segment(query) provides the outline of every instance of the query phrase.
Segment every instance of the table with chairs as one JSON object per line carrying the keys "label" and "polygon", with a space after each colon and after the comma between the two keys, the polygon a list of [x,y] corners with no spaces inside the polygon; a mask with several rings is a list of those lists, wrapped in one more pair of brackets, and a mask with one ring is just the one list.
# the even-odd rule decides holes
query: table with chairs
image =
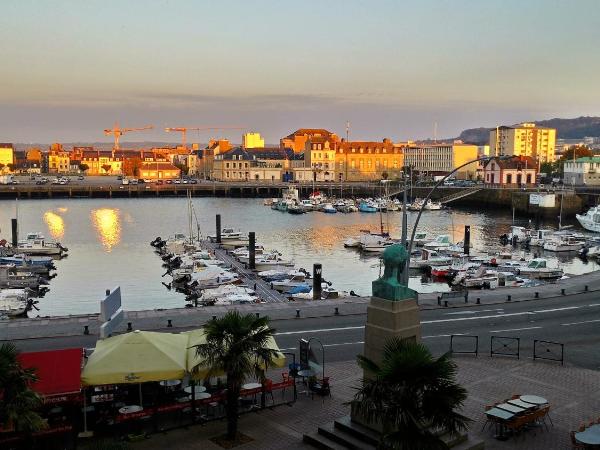
{"label": "table with chairs", "polygon": [[514,395],[510,399],[487,406],[485,411],[486,419],[483,429],[489,424],[495,424],[495,439],[504,440],[508,439],[510,435],[515,435],[543,425],[548,430],[547,418],[552,426],[553,424],[549,415],[550,407],[548,402],[545,398],[534,395]]}
{"label": "table with chairs", "polygon": [[571,431],[571,441],[573,448],[582,449],[600,449],[600,416],[596,420],[581,424],[578,431]]}

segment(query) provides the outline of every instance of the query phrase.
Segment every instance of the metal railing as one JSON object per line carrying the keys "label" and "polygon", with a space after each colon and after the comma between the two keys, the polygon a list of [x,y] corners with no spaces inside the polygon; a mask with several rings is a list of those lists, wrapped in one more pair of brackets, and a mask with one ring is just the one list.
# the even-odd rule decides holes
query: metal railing
{"label": "metal railing", "polygon": [[497,355],[517,357],[517,359],[520,359],[520,338],[513,337],[495,336],[490,336],[490,357]]}
{"label": "metal railing", "polygon": [[[475,354],[476,358],[478,356],[479,344],[479,337],[476,335],[463,335],[461,334],[455,335],[454,334],[450,336],[450,352],[454,354]],[[460,345],[463,342],[468,342],[472,343],[472,347],[466,349],[462,349]],[[459,349],[455,348],[455,341],[457,340],[460,342],[458,343]]]}
{"label": "metal railing", "polygon": [[559,362],[564,366],[564,345],[565,344],[551,341],[539,340],[534,340],[533,353],[533,360],[540,359],[554,361]]}

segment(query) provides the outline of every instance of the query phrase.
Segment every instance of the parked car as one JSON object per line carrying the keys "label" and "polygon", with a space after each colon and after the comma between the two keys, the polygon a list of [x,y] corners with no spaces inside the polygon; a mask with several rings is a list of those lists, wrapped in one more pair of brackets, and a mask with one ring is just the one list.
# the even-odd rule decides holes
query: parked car
{"label": "parked car", "polygon": [[158,185],[163,185],[163,183],[164,185],[163,180],[160,180],[160,179],[156,181],[157,186]]}
{"label": "parked car", "polygon": [[168,179],[164,182],[167,184],[173,184],[173,180],[169,179]]}
{"label": "parked car", "polygon": [[172,182],[175,184],[181,184],[181,180],[180,179],[176,179]]}
{"label": "parked car", "polygon": [[123,176],[119,175],[118,177],[117,175],[117,180],[119,180],[119,181],[123,179]]}
{"label": "parked car", "polygon": [[191,179],[190,182],[190,184],[198,184],[198,180],[194,179]]}
{"label": "parked car", "polygon": [[84,180],[84,178],[81,174],[77,179],[80,181]]}

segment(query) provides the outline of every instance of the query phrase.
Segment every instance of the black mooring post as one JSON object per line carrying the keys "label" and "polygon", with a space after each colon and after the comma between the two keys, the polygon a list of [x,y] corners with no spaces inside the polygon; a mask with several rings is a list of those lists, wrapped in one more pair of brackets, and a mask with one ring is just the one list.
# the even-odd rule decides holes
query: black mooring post
{"label": "black mooring post", "polygon": [[14,219],[11,219],[12,233],[12,246],[16,248],[18,244],[18,223],[16,218],[12,218]]}
{"label": "black mooring post", "polygon": [[249,270],[255,270],[255,259],[256,251],[255,232],[249,232],[249,257],[248,266]]}
{"label": "black mooring post", "polygon": [[222,242],[221,237],[221,231],[222,233],[221,224],[221,216],[222,215],[218,214],[216,216],[216,243],[220,244]]}
{"label": "black mooring post", "polygon": [[465,225],[464,234],[464,241],[463,239],[464,245],[464,253],[468,255],[469,255],[470,249],[470,225]]}
{"label": "black mooring post", "polygon": [[322,292],[322,264],[313,264],[313,300],[320,300]]}

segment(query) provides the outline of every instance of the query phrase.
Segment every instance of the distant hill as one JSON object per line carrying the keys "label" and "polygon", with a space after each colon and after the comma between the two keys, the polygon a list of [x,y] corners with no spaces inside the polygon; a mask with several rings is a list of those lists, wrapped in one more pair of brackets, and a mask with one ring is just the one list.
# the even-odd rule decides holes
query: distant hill
{"label": "distant hill", "polygon": [[[557,129],[557,138],[568,139],[581,139],[588,136],[600,136],[600,117],[593,117],[583,116],[578,118],[568,119],[555,118],[547,120],[531,121],[538,125]],[[489,142],[489,132],[492,128],[481,127],[464,130],[457,139],[467,142],[481,145]]]}

